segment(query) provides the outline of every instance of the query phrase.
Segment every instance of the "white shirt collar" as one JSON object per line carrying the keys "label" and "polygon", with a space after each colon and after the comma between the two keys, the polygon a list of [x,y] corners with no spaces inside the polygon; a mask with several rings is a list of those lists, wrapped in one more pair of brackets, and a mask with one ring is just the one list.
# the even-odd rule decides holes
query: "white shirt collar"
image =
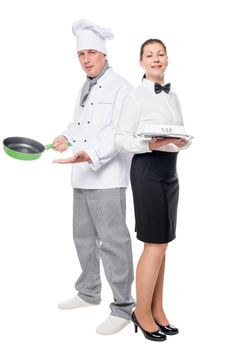
{"label": "white shirt collar", "polygon": [[154,84],[156,83],[152,81],[145,78],[144,77],[142,84],[143,86],[147,88],[154,89]]}
{"label": "white shirt collar", "polygon": [[[148,89],[154,92],[154,86],[155,82],[147,79],[145,77],[142,82],[142,83],[141,87],[142,85],[143,87]],[[170,90],[169,95],[171,91],[172,90]],[[165,85],[165,84],[166,83],[162,84]],[[159,93],[158,95],[160,95]]]}

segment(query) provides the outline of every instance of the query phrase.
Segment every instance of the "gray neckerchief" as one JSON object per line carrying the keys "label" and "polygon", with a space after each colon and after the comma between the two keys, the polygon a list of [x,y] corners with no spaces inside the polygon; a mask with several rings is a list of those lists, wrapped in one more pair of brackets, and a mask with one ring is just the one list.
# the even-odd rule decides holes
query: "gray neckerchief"
{"label": "gray neckerchief", "polygon": [[91,78],[87,76],[87,78],[82,88],[81,93],[80,101],[80,105],[81,107],[87,98],[93,85],[95,85],[100,77],[104,74],[109,67],[107,60],[102,70],[96,77],[92,78]]}

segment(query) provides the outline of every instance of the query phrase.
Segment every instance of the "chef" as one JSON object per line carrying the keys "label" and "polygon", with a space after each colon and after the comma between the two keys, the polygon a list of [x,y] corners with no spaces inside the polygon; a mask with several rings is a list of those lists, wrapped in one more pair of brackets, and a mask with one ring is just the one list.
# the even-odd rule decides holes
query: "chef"
{"label": "chef", "polygon": [[59,309],[71,309],[99,305],[101,298],[100,258],[102,261],[106,277],[113,294],[113,301],[110,305],[111,313],[107,319],[97,327],[96,332],[100,334],[112,334],[118,332],[129,323],[134,301],[131,295],[131,287],[133,280],[133,269],[131,243],[129,232],[125,222],[125,192],[128,184],[131,156],[117,152],[114,142],[114,137],[119,118],[120,111],[124,98],[132,87],[125,79],[116,73],[109,66],[107,59],[105,41],[113,37],[112,32],[107,28],[103,28],[86,20],[81,20],[73,23],[72,30],[76,38],[76,50],[81,67],[87,75],[86,80],[78,95],[73,120],[65,131],[53,141],[54,150],[62,152],[66,150],[69,141],[73,147],[73,156],[68,158],[55,160],[56,163],[73,163],[72,170],[72,185],[74,189],[73,200],[73,237],[82,271],[75,285],[77,293],[75,297],[59,303]]}

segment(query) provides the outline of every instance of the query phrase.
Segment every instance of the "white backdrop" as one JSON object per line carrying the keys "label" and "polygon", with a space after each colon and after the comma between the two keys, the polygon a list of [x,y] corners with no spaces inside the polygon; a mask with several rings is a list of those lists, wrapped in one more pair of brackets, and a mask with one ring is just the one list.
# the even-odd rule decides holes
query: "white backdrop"
{"label": "white backdrop", "polygon": [[[179,155],[180,195],[177,238],[168,248],[165,288],[165,309],[171,322],[180,328],[180,334],[169,339],[161,345],[164,349],[186,349],[211,348],[215,345],[230,349],[233,342],[232,329],[233,294],[232,280],[233,252],[233,183],[232,120],[233,116],[233,49],[231,0],[216,1],[150,0],[143,2],[102,0],[83,2],[76,0],[2,0],[0,6],[0,139],[18,135],[34,138],[46,145],[65,128],[72,117],[77,91],[85,77],[80,69],[75,50],[75,39],[71,32],[71,23],[77,19],[86,18],[103,26],[111,27],[116,39],[108,43],[109,61],[116,71],[124,76],[135,86],[141,83],[142,72],[138,65],[139,49],[142,42],[151,37],[161,38],[168,45],[169,65],[166,77],[180,97],[187,131],[195,136],[192,147]],[[79,349],[83,343],[86,348],[108,349],[112,347],[130,346],[135,349],[156,346],[144,339],[142,333],[134,334],[132,324],[116,335],[106,337],[95,335],[95,327],[109,315],[108,306],[113,297],[103,275],[103,300],[100,306],[81,310],[59,311],[56,304],[61,300],[75,295],[74,284],[80,269],[72,239],[72,189],[70,185],[70,166],[52,165],[52,160],[58,156],[52,151],[46,151],[39,160],[28,162],[16,160],[7,156],[2,149],[0,153],[0,187],[1,209],[0,232],[0,312],[1,330],[0,343],[1,349]],[[133,210],[130,188],[127,194],[127,222],[132,235],[135,266],[143,245],[135,239]]]}

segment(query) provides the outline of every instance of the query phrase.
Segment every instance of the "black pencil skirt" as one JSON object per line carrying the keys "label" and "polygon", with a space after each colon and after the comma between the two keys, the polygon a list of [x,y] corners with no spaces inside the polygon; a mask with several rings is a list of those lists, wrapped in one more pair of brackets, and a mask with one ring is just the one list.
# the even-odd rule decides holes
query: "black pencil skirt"
{"label": "black pencil skirt", "polygon": [[135,215],[137,238],[142,241],[148,243],[159,243],[157,244],[167,243],[175,239],[177,211],[179,192],[179,185],[176,167],[177,157],[178,153],[174,152],[153,151],[149,153],[139,154],[134,155],[131,166],[131,173],[130,173]]}

